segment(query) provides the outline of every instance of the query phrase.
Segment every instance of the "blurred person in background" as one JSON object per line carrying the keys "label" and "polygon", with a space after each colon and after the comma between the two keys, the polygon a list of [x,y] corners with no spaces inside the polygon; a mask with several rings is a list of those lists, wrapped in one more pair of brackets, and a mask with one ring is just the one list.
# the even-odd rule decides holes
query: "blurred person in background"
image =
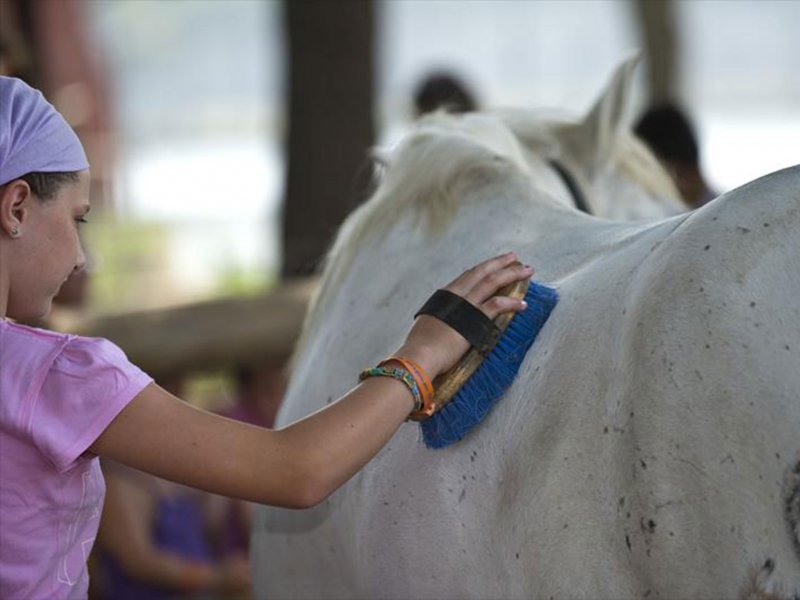
{"label": "blurred person in background", "polygon": [[[213,524],[207,519],[208,503],[213,501],[214,496],[128,467],[109,459],[101,459],[106,485],[106,495],[93,559],[90,564],[92,581],[91,600],[125,600],[210,597],[251,598],[251,582],[246,554],[220,556],[213,544]],[[173,376],[162,381],[162,387],[183,398],[184,376]]]}
{"label": "blurred person in background", "polygon": [[130,468],[111,460],[102,459],[102,465],[106,486],[105,502],[91,569],[92,592],[89,597],[95,600],[125,600],[208,597],[251,598],[251,582],[246,558],[235,560],[217,558],[210,540],[210,527],[206,521],[201,492]]}
{"label": "blurred person in background", "polygon": [[425,76],[417,85],[413,94],[415,117],[418,118],[425,114],[439,110],[443,110],[452,113],[458,113],[473,112],[478,110],[478,104],[473,93],[466,84],[454,74],[446,72],[435,72]]}
{"label": "blurred person in background", "polygon": [[699,147],[694,127],[684,112],[676,106],[667,103],[651,107],[639,118],[634,128],[636,135],[646,143],[671,176],[685,203],[692,209],[702,206],[715,198],[719,194],[708,183],[701,167]]}
{"label": "blurred person in background", "polygon": [[[234,402],[215,411],[222,416],[264,428],[274,428],[276,417],[286,389],[286,371],[281,361],[268,360],[257,364],[240,364],[236,370],[236,391]],[[221,559],[235,562],[248,561],[250,536],[253,519],[253,504],[247,501],[221,496],[210,495],[206,504],[216,550]]]}

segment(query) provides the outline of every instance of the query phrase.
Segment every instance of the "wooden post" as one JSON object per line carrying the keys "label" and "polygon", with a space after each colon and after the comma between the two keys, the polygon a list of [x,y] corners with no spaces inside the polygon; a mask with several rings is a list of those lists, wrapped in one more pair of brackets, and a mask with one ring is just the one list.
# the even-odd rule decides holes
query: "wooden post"
{"label": "wooden post", "polygon": [[316,283],[312,278],[280,286],[270,293],[259,297],[217,300],[168,309],[107,317],[74,324],[68,328],[72,333],[109,339],[121,347],[131,361],[154,377],[164,377],[207,369],[222,369],[244,363],[256,363],[271,359],[281,363],[291,355],[300,332],[308,303]]}
{"label": "wooden post", "polygon": [[374,142],[373,105],[373,2],[369,0],[294,0],[285,2],[289,45],[289,110],[288,171],[283,218],[283,277],[304,276],[314,272],[342,221],[356,206],[363,195],[359,190],[359,178],[369,170],[368,151]]}
{"label": "wooden post", "polygon": [[677,50],[679,46],[679,35],[675,13],[675,3],[671,0],[635,0],[635,9],[639,23],[646,54],[649,86],[649,105],[680,101],[681,97],[680,65]]}

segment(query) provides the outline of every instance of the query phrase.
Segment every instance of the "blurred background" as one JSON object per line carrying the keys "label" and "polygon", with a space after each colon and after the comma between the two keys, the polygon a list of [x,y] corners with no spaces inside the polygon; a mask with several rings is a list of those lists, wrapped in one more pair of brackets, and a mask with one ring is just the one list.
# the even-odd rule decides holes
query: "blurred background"
{"label": "blurred background", "polygon": [[[705,171],[716,189],[727,190],[773,170],[797,163],[800,134],[800,39],[792,31],[800,19],[800,3],[788,1],[491,1],[404,0],[283,3],[263,0],[85,0],[1,0],[3,66],[38,85],[77,128],[90,152],[96,181],[92,225],[86,229],[92,260],[88,306],[94,315],[167,307],[222,296],[263,293],[283,276],[310,272],[341,219],[363,196],[368,146],[395,142],[411,124],[413,87],[429,72],[442,69],[461,77],[481,106],[553,106],[580,113],[587,108],[618,62],[641,48],[646,58],[640,82],[639,106],[664,95],[681,102],[696,125]],[[313,224],[318,207],[325,222]]]}

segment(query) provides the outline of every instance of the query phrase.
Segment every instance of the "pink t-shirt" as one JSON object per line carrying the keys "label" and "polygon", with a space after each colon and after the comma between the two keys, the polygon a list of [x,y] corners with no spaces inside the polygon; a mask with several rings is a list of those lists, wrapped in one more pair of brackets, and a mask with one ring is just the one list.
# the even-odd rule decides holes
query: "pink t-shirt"
{"label": "pink t-shirt", "polygon": [[65,335],[17,325],[0,319],[0,599],[9,600],[19,598],[46,599],[85,598],[88,590],[87,559],[97,532],[105,489],[98,459],[86,451],[114,418],[152,379],[130,363],[119,348],[107,340]]}

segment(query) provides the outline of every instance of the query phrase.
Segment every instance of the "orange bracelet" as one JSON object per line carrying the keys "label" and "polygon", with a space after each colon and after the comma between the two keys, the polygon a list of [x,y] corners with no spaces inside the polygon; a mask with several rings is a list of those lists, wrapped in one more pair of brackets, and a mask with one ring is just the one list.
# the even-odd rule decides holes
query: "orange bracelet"
{"label": "orange bracelet", "polygon": [[410,420],[421,421],[426,419],[436,412],[436,406],[433,401],[434,399],[434,388],[431,380],[420,365],[411,359],[403,357],[392,355],[379,363],[379,367],[391,362],[398,362],[410,374],[417,384],[422,400],[422,407],[418,410],[413,411],[408,418]]}

